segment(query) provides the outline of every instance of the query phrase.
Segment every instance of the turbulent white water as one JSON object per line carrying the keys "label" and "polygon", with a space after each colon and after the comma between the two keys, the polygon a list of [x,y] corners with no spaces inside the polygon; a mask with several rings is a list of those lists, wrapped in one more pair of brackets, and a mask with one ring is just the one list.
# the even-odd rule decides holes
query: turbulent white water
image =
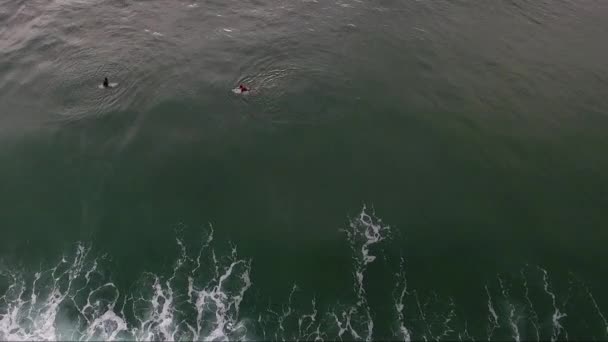
{"label": "turbulent white water", "polygon": [[[561,340],[569,338],[568,324],[580,324],[581,318],[568,322],[570,308],[585,306],[592,314],[584,320],[589,326],[589,338],[607,338],[608,323],[593,294],[584,285],[571,282],[572,291],[563,298],[554,291],[548,271],[539,267],[525,266],[518,277],[497,276],[495,283],[483,285],[487,318],[461,317],[455,300],[437,295],[423,297],[420,291],[408,288],[405,258],[400,259],[394,276],[392,303],[385,304],[392,309],[391,317],[379,317],[368,302],[368,268],[378,261],[379,246],[391,240],[391,228],[364,208],[344,231],[352,253],[353,287],[344,290],[352,292],[353,302],[320,306],[314,298],[304,306],[296,304],[295,298],[304,291],[294,284],[287,301],[278,309],[274,307],[253,310],[243,306],[253,285],[251,279],[252,265],[250,259],[239,256],[235,247],[226,255],[216,255],[213,228],[209,229],[197,250],[189,251],[181,238],[175,239],[180,252],[171,271],[167,274],[143,273],[140,281],[128,290],[119,289],[103,266],[106,256],[93,256],[91,249],[81,243],[77,246],[70,257],[65,257],[52,267],[35,272],[5,270],[1,273],[3,294],[0,298],[0,340],[20,341],[29,340],[255,340],[370,340],[391,338],[401,340],[501,340],[508,338],[515,340]],[[377,331],[377,323],[386,323],[391,320],[391,336]]]}

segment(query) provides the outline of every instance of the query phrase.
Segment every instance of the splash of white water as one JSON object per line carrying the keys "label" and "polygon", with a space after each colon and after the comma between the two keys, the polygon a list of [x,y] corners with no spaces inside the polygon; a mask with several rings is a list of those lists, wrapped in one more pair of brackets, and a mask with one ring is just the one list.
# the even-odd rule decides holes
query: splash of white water
{"label": "splash of white water", "polygon": [[[169,278],[151,273],[145,273],[140,287],[142,294],[121,295],[115,283],[104,281],[103,275],[99,270],[99,259],[88,257],[91,249],[81,244],[77,244],[76,253],[72,259],[64,257],[59,263],[50,269],[35,273],[29,285],[26,273],[8,272],[4,274],[10,284],[0,300],[0,340],[22,341],[39,340],[176,340],[180,339],[205,340],[228,340],[246,338],[246,330],[239,316],[240,306],[246,292],[252,284],[250,278],[250,260],[238,258],[235,246],[226,261],[218,261],[213,250],[211,259],[216,272],[206,284],[199,284],[197,275],[202,263],[201,259],[205,249],[209,248],[213,238],[212,229],[196,259],[190,258],[182,240],[177,239],[180,255]],[[188,273],[188,293],[182,293],[177,279]],[[186,310],[196,310],[196,323],[190,322]],[[129,307],[134,320],[128,320],[124,309]],[[122,297],[122,306],[117,305]]]}
{"label": "splash of white water", "polygon": [[[72,256],[65,256],[52,267],[34,272],[2,271],[0,278],[0,340],[22,341],[31,340],[207,340],[222,341],[256,339],[323,341],[341,339],[370,341],[381,336],[375,331],[374,316],[367,298],[368,268],[377,261],[383,243],[391,238],[391,228],[364,209],[352,219],[344,231],[352,253],[352,285],[347,292],[352,293],[353,301],[336,305],[319,302],[313,296],[304,307],[297,299],[305,292],[294,284],[285,303],[278,309],[267,309],[266,313],[254,312],[255,321],[246,318],[252,312],[241,307],[251,287],[251,260],[239,256],[234,245],[227,254],[216,252],[212,226],[193,255],[182,238],[177,238],[178,256],[169,275],[144,273],[140,282],[129,291],[119,289],[105,272],[106,256],[94,257],[90,247],[78,243]],[[520,271],[522,284],[509,282],[498,275],[498,287],[485,285],[487,324],[477,335],[489,340],[511,338],[516,341],[534,338],[555,340],[568,337],[565,305],[551,285],[548,271],[539,267],[532,271],[539,275],[540,281],[531,281],[530,274]],[[393,339],[409,340],[475,340],[476,333],[465,322],[459,325],[456,304],[452,298],[444,299],[435,294],[425,300],[421,292],[409,288],[405,270],[405,259],[401,257],[398,271],[394,273],[393,301],[389,307],[394,311]],[[608,325],[599,304],[586,286],[588,300],[608,338]],[[550,298],[550,313],[544,313],[542,301]],[[511,290],[520,285],[521,297]],[[532,327],[532,333],[526,336],[526,327]],[[540,321],[550,321],[550,325],[541,325]]]}

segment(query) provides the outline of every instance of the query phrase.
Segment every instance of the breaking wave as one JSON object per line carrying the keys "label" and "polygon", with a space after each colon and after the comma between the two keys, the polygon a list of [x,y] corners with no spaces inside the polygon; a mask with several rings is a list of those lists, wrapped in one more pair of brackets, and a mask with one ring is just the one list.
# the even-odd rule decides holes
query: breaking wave
{"label": "breaking wave", "polygon": [[[77,244],[70,257],[64,257],[51,267],[35,272],[3,270],[0,276],[0,340],[209,340],[218,341],[241,340],[372,340],[376,339],[411,340],[559,340],[577,338],[605,339],[608,335],[608,322],[594,296],[584,283],[571,278],[570,292],[560,297],[553,288],[549,272],[540,266],[524,265],[519,275],[498,275],[495,281],[481,286],[480,305],[485,308],[485,314],[478,317],[464,317],[454,299],[436,294],[424,296],[421,291],[408,287],[405,257],[395,262],[395,273],[390,275],[393,281],[392,302],[384,305],[393,313],[388,317],[380,317],[368,302],[368,268],[376,263],[389,261],[379,257],[381,251],[378,247],[391,241],[392,229],[364,207],[343,231],[352,253],[352,287],[344,290],[352,293],[353,302],[321,304],[314,297],[310,300],[296,300],[305,290],[293,284],[286,303],[276,306],[256,304],[243,306],[244,300],[254,302],[249,292],[254,285],[251,280],[252,260],[239,255],[235,245],[224,255],[218,255],[212,227],[205,231],[197,250],[189,250],[181,237],[176,238],[179,253],[170,272],[166,274],[143,273],[138,282],[128,289],[122,289],[114,283],[107,266],[108,256],[94,254],[91,248],[83,243]],[[382,331],[375,323],[390,321],[391,331]],[[590,313],[582,316],[568,314],[572,310]]]}

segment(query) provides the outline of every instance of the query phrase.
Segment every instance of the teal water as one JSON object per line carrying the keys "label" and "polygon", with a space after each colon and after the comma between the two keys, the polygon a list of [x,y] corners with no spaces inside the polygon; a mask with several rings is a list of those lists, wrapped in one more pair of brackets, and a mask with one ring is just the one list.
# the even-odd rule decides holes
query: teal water
{"label": "teal water", "polygon": [[[0,340],[555,340],[608,338],[607,253],[608,229],[608,99],[608,49],[603,45],[608,29],[608,5],[601,1],[400,1],[246,1],[0,0]],[[241,82],[253,88],[243,97],[230,91]],[[119,85],[112,89],[98,89],[105,76]]]}

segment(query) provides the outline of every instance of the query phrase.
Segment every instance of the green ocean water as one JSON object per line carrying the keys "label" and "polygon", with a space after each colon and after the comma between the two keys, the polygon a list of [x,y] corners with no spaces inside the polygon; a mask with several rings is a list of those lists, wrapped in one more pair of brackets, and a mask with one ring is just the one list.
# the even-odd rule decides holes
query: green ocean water
{"label": "green ocean water", "polygon": [[[608,49],[604,44],[608,31],[608,4],[602,1],[448,0],[405,1],[323,0],[248,1],[0,0],[0,340],[503,340],[607,339],[608,225]],[[231,92],[241,82],[253,89],[247,96]],[[119,85],[111,89],[98,88],[105,76]]]}

